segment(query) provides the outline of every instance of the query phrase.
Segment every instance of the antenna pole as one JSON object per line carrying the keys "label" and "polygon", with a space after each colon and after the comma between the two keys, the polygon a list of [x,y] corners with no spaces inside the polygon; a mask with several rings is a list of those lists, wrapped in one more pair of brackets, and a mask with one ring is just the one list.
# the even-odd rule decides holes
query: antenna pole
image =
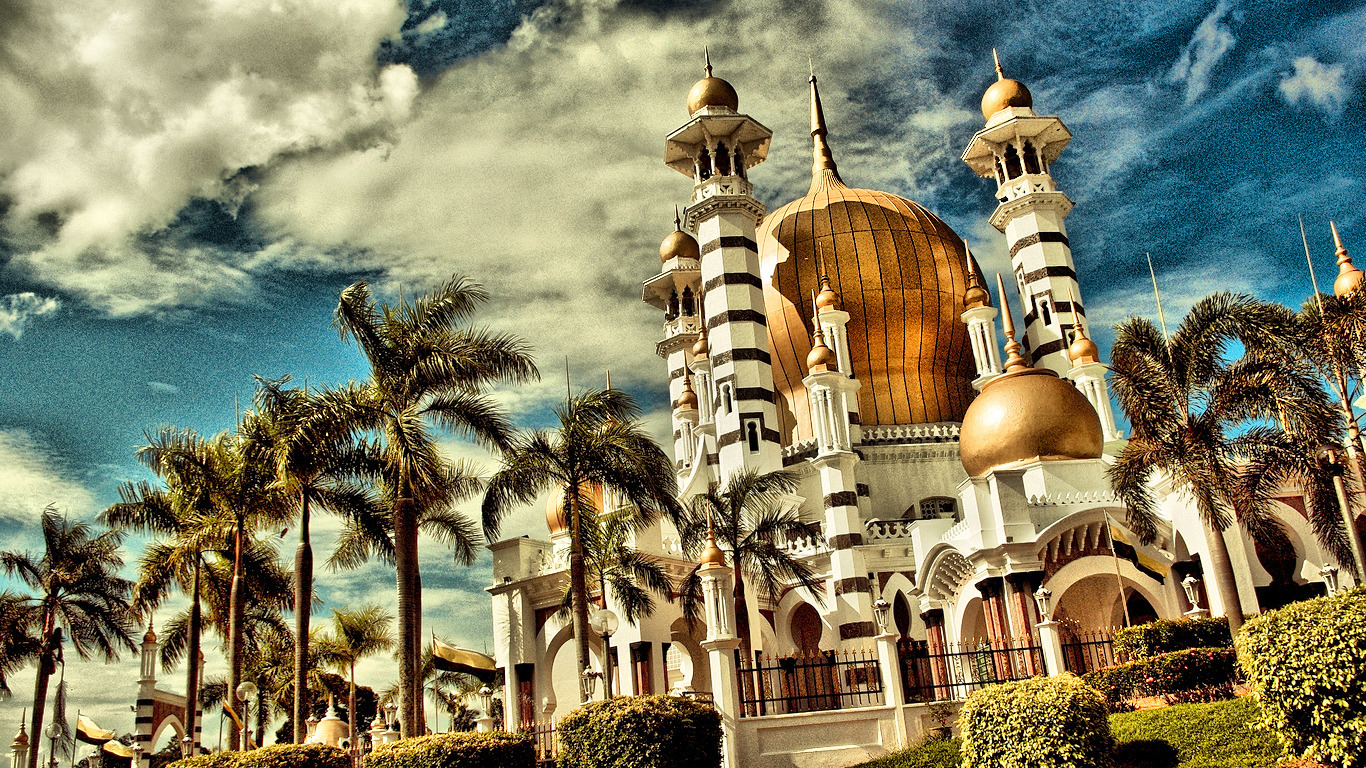
{"label": "antenna pole", "polygon": [[1147,259],[1153,286],[1156,304],[1165,341],[1169,342],[1170,340],[1160,298],[1160,294],[1157,283],[1150,253],[1145,254]]}
{"label": "antenna pole", "polygon": [[1321,316],[1323,312],[1323,304],[1321,294],[1316,279],[1306,235],[1302,215],[1299,215],[1299,225],[1301,233],[1303,246],[1307,262],[1315,299]]}

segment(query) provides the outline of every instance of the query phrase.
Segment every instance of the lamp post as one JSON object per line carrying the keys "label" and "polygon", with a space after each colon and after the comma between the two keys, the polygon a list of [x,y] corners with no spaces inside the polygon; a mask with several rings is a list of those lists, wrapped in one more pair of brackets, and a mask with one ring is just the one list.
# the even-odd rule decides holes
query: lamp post
{"label": "lamp post", "polygon": [[132,748],[134,755],[132,764],[133,768],[141,768],[141,762],[144,750],[140,742],[135,742]]}
{"label": "lamp post", "polygon": [[873,603],[872,607],[876,624],[879,630],[884,632],[887,631],[886,621],[888,613],[890,609],[890,604],[884,599],[880,597]]}
{"label": "lamp post", "polygon": [[594,670],[590,667],[585,667],[581,675],[581,683],[585,697],[585,701],[590,701],[595,691],[596,682],[597,678],[601,677],[601,673]]}
{"label": "lamp post", "polygon": [[1200,605],[1200,589],[1201,580],[1193,574],[1189,574],[1182,580],[1181,585],[1192,608],[1183,615],[1189,618],[1204,618],[1210,615],[1208,609]]}
{"label": "lamp post", "polygon": [[58,764],[56,749],[56,740],[61,735],[61,731],[54,719],[44,731],[50,741],[49,752],[50,764],[51,768],[57,768]]}
{"label": "lamp post", "polygon": [[1319,572],[1324,581],[1328,596],[1331,597],[1335,595],[1338,589],[1338,568],[1330,564],[1326,564]]}
{"label": "lamp post", "polygon": [[604,643],[604,662],[603,666],[606,671],[606,677],[604,689],[604,698],[612,698],[612,682],[613,676],[612,651],[610,643],[611,636],[617,629],[619,625],[619,620],[615,613],[605,607],[594,612],[590,619],[590,627],[602,636]]}
{"label": "lamp post", "polygon": [[1041,622],[1051,622],[1051,614],[1050,607],[1052,594],[1051,590],[1041,586],[1033,595],[1041,618]]}
{"label": "lamp post", "polygon": [[1051,606],[1052,591],[1041,585],[1033,594],[1041,620],[1036,626],[1045,669],[1048,675],[1055,676],[1063,674],[1067,669],[1057,622],[1053,620]]}
{"label": "lamp post", "polygon": [[482,715],[476,719],[476,731],[482,733],[492,732],[494,719],[491,714],[492,703],[493,699],[493,690],[487,685],[483,685],[478,692],[478,701]]}
{"label": "lamp post", "polygon": [[1366,575],[1366,558],[1363,554],[1360,537],[1356,531],[1355,522],[1347,497],[1343,476],[1346,466],[1336,445],[1324,444],[1318,449],[1318,460],[1321,467],[1331,470],[1334,487],[1340,512],[1343,519],[1355,570],[1355,577],[1359,583]]}
{"label": "lamp post", "polygon": [[235,690],[235,696],[241,702],[242,708],[243,732],[243,750],[249,749],[251,744],[250,709],[250,699],[258,693],[258,687],[250,681],[242,681]]}

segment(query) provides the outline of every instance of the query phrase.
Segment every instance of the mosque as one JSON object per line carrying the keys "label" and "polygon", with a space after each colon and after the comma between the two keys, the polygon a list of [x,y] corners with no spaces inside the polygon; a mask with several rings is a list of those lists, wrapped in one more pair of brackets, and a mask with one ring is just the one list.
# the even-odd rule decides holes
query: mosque
{"label": "mosque", "polygon": [[[596,674],[608,673],[591,695],[676,692],[713,697],[726,719],[727,765],[840,765],[896,749],[928,728],[926,702],[960,699],[977,684],[1066,669],[1081,672],[1109,661],[1108,631],[1125,623],[1221,612],[1226,599],[1202,573],[1211,537],[1190,503],[1159,480],[1155,489],[1163,522],[1152,546],[1139,545],[1107,480],[1107,469],[1124,444],[1107,389],[1107,367],[1092,340],[1065,222],[1074,205],[1052,173],[1072,135],[1059,116],[1036,112],[1028,87],[1003,75],[1000,63],[981,101],[984,126],[967,140],[962,161],[995,186],[990,222],[1004,236],[1012,271],[993,294],[964,240],[931,211],[898,195],[848,186],[838,170],[814,74],[810,79],[812,178],[807,194],[770,212],[755,197],[749,171],[768,157],[772,133],[741,110],[737,90],[708,70],[687,96],[687,122],[666,137],[665,164],[689,178],[692,196],[660,249],[660,271],[643,282],[644,300],[664,312],[657,352],[666,362],[678,483],[683,501],[743,470],[790,470],[801,486],[783,502],[825,535],[775,542],[808,565],[825,584],[819,594],[793,584],[774,599],[746,587],[753,659],[738,657],[729,554],[710,547],[699,570],[709,588],[705,625],[689,627],[676,604],[661,602],[653,616],[591,640]],[[552,722],[580,704],[584,672],[577,669],[569,620],[556,615],[567,581],[568,539],[556,497],[547,511],[548,541],[525,537],[494,543],[492,600],[497,664],[505,671],[508,729]],[[1295,555],[1261,553],[1234,529],[1225,536],[1243,607],[1249,611],[1323,588],[1319,569],[1331,562],[1312,536],[1298,491],[1279,499]],[[639,533],[634,544],[681,578],[699,567],[680,547],[678,532],[666,521]]]}

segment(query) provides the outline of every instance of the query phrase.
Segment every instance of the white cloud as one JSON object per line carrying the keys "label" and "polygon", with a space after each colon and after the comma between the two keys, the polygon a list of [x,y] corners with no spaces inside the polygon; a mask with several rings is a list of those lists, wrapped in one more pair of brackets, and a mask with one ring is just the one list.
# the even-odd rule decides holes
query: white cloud
{"label": "white cloud", "polygon": [[54,313],[60,308],[61,304],[58,298],[39,296],[29,291],[0,297],[0,333],[10,334],[16,340],[20,338],[30,320],[45,315]]}
{"label": "white cloud", "polygon": [[33,437],[27,430],[14,428],[0,428],[0,521],[27,523],[36,521],[46,507],[54,504],[59,510],[77,517],[91,512],[96,505],[92,493],[69,474],[60,458],[52,449]]}
{"label": "white cloud", "polygon": [[1185,104],[1192,104],[1207,90],[1212,72],[1235,46],[1236,39],[1225,19],[1233,10],[1230,0],[1219,0],[1214,10],[1200,22],[1178,60],[1168,75],[1170,81],[1185,85]]}
{"label": "white cloud", "polygon": [[148,388],[159,394],[163,394],[170,395],[177,394],[181,391],[179,387],[168,383],[157,381],[149,381],[147,384]]}
{"label": "white cloud", "polygon": [[1341,65],[1329,65],[1321,63],[1311,56],[1301,56],[1293,60],[1294,71],[1285,75],[1279,82],[1278,91],[1288,104],[1298,107],[1303,101],[1332,115],[1340,114],[1348,95],[1345,66]]}
{"label": "white cloud", "polygon": [[374,52],[381,41],[396,35],[406,13],[398,0],[318,0],[160,3],[153,0],[131,0],[112,5],[94,0],[40,0],[7,20],[3,36],[5,66],[0,67],[0,159],[0,192],[14,201],[7,215],[8,237],[18,250],[12,263],[32,277],[79,294],[113,314],[129,314],[246,291],[250,277],[212,248],[180,248],[157,240],[191,197],[240,202],[252,186],[241,170],[259,168],[283,157],[376,144],[393,123],[407,118],[418,91],[416,76],[406,65],[377,66]]}

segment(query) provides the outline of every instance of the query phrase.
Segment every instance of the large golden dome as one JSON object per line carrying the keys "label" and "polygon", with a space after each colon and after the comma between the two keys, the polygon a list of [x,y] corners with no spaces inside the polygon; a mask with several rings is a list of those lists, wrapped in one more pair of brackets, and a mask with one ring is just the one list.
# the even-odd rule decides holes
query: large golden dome
{"label": "large golden dome", "polygon": [[966,255],[963,242],[942,220],[914,202],[886,192],[848,188],[840,178],[828,146],[815,77],[811,79],[815,160],[812,185],[807,195],[774,211],[765,218],[758,233],[774,377],[784,444],[812,436],[803,362],[811,349],[811,291],[820,290],[817,261],[819,256],[850,319],[847,327],[849,356],[859,388],[860,422],[864,425],[887,425],[961,420],[972,397],[975,370],[966,328],[960,319],[967,282]]}

